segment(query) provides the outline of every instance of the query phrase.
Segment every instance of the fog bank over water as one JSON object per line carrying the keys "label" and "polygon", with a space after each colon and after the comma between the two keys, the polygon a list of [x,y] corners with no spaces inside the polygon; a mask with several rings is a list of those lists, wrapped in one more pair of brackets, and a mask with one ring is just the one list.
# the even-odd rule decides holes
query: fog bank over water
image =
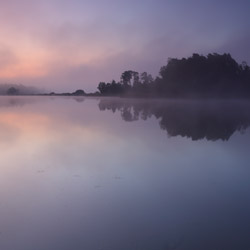
{"label": "fog bank over water", "polygon": [[[70,103],[75,102],[80,104],[86,108],[86,102],[96,103],[96,107],[101,111],[100,115],[108,111],[116,117],[120,117],[123,122],[133,122],[140,121],[146,123],[150,123],[153,119],[159,124],[158,128],[165,131],[168,137],[180,136],[189,138],[195,141],[205,139],[209,141],[215,141],[217,140],[228,141],[235,133],[242,134],[246,133],[250,125],[250,102],[246,100],[208,100],[154,99],[141,99],[110,97],[86,97],[80,96],[70,97],[64,96],[60,97],[54,96],[41,96],[35,97],[29,96],[27,97],[17,96],[7,97],[0,98],[0,108],[13,107],[23,107],[27,105],[40,105],[43,103],[51,103],[51,110],[54,110],[54,103],[61,100]],[[68,118],[68,122],[73,117],[72,123],[76,118],[77,112],[73,112]],[[80,116],[77,120],[81,118]]]}
{"label": "fog bank over water", "polygon": [[44,90],[41,88],[36,87],[32,86],[27,86],[20,84],[4,83],[0,83],[0,95],[7,95],[9,90],[9,89],[13,88],[17,90],[16,94],[23,95],[28,95],[39,94],[44,93]]}

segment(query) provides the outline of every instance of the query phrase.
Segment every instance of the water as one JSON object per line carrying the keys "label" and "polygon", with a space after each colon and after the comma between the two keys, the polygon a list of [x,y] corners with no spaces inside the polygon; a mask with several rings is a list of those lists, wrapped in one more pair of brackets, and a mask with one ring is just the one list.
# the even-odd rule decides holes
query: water
{"label": "water", "polygon": [[128,250],[211,249],[250,249],[250,169],[249,164],[250,132],[248,128],[250,124],[250,103],[237,101],[155,101],[110,98],[18,97],[1,97],[0,104],[0,250]]}

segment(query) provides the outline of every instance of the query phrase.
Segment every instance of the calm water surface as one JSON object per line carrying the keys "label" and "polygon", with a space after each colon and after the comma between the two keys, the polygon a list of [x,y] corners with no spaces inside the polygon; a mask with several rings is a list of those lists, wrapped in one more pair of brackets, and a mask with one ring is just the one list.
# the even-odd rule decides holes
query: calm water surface
{"label": "calm water surface", "polygon": [[156,101],[117,99],[31,97],[1,97],[0,104],[0,250],[145,250],[194,249],[213,250],[229,249],[250,250],[250,159],[250,103],[235,101]]}

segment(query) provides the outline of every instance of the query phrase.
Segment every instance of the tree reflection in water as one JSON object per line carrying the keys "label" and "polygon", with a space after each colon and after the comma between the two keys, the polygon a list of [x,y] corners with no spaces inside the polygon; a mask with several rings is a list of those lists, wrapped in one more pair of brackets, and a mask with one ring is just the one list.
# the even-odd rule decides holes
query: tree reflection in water
{"label": "tree reflection in water", "polygon": [[193,140],[207,139],[212,141],[219,140],[228,141],[234,132],[238,131],[242,133],[250,126],[250,102],[246,101],[231,101],[223,100],[219,101],[177,100],[145,100],[141,99],[135,100],[118,98],[100,99],[99,108],[101,111],[110,110],[114,112],[119,111],[123,120],[129,122],[140,120],[146,120],[154,115],[158,119],[161,129],[166,130],[169,136],[178,136],[187,137]]}

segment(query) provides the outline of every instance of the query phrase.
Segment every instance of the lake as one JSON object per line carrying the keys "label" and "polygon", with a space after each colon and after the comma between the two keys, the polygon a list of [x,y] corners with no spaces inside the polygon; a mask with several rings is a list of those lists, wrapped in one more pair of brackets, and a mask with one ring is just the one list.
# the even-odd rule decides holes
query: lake
{"label": "lake", "polygon": [[105,98],[61,97],[0,97],[0,250],[144,250],[195,249],[212,250],[231,249],[250,250],[250,137],[250,101],[188,101]]}

